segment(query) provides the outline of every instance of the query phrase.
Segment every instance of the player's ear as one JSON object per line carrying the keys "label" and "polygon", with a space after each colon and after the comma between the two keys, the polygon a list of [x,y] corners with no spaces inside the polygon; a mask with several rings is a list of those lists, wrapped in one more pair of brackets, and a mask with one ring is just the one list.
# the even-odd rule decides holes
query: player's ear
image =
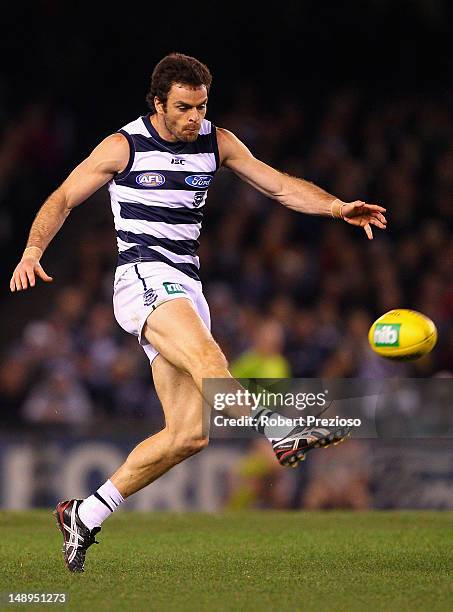
{"label": "player's ear", "polygon": [[164,114],[165,110],[165,106],[163,102],[156,96],[154,98],[154,106],[158,114]]}

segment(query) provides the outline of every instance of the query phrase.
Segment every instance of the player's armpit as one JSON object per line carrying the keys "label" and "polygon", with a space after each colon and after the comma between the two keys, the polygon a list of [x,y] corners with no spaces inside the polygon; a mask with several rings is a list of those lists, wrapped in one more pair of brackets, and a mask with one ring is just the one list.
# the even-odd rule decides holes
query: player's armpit
{"label": "player's armpit", "polygon": [[124,170],[128,163],[130,154],[129,143],[124,135],[117,133],[107,137],[94,149],[90,155],[75,168],[59,188],[64,196],[67,208],[71,209],[83,202],[101,187],[111,180],[116,173]]}

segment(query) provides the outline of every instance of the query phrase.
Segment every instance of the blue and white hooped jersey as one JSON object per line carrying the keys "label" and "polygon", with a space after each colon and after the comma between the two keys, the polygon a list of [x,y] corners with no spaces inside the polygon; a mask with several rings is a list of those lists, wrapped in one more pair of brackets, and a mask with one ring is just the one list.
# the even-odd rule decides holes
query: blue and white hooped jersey
{"label": "blue and white hooped jersey", "polygon": [[130,148],[130,160],[124,171],[116,175],[108,184],[119,252],[118,266],[145,261],[156,261],[166,263],[198,281],[199,261],[197,251],[204,206],[209,187],[219,166],[219,157],[215,127],[208,120],[203,120],[197,141],[188,143],[180,141],[173,143],[163,140],[152,125],[147,114],[139,118],[119,130],[128,140]]}

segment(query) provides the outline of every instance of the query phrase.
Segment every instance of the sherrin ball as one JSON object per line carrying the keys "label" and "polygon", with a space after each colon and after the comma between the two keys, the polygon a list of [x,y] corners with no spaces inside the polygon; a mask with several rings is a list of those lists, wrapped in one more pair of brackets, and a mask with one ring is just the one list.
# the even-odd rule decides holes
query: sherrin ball
{"label": "sherrin ball", "polygon": [[401,361],[415,360],[429,353],[434,347],[437,341],[437,328],[431,319],[417,311],[406,309],[395,309],[384,314],[375,321],[369,330],[368,339],[372,350],[381,356],[389,359]]}

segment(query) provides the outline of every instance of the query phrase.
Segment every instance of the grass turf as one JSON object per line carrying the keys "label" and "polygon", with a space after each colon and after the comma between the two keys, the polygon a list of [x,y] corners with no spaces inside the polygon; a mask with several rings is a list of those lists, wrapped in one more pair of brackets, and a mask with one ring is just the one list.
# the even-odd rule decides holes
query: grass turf
{"label": "grass turf", "polygon": [[[62,538],[49,511],[0,512],[0,592],[68,592],[70,603],[63,608],[77,610],[205,610],[339,610],[453,610],[453,513],[418,512],[320,513],[255,512],[220,514],[119,513],[107,521],[98,537],[101,544],[88,550],[85,574],[70,574],[64,566],[60,550]],[[28,610],[50,608],[41,604],[7,607]]]}

